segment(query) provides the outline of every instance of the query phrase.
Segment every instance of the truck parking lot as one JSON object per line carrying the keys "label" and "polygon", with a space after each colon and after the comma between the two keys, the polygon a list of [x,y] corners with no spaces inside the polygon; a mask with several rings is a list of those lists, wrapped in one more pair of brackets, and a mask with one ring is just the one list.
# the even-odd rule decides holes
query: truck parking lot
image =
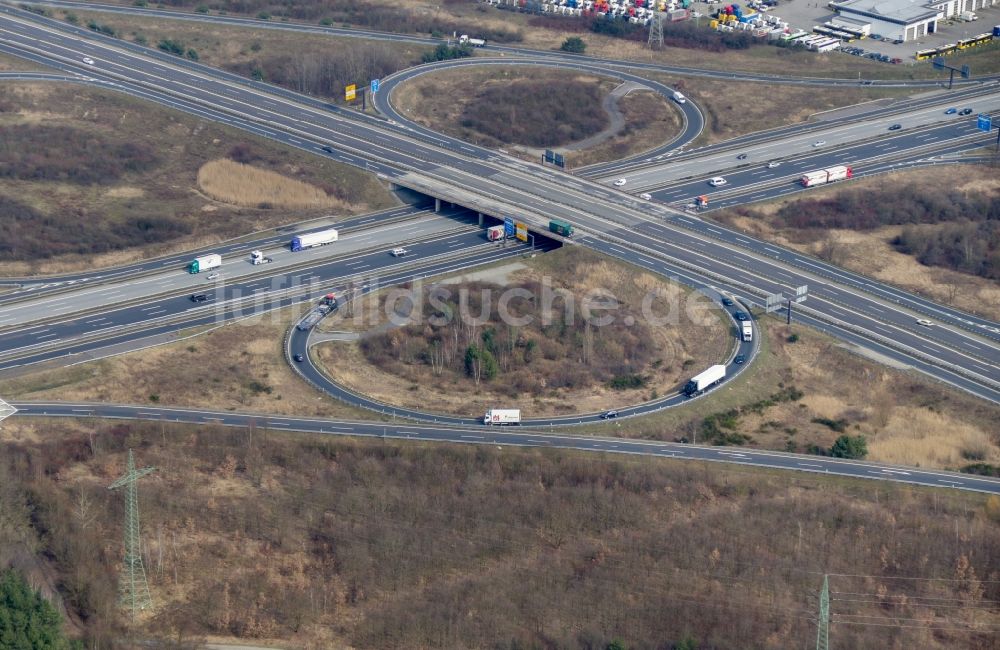
{"label": "truck parking lot", "polygon": [[[859,48],[865,51],[862,57],[872,53],[884,55],[891,59],[900,59],[903,64],[915,64],[914,54],[919,50],[938,47],[984,33],[991,33],[994,25],[1000,25],[1000,4],[989,8],[977,9],[978,20],[970,22],[958,20],[943,20],[938,23],[938,31],[915,40],[897,44],[893,42],[865,38],[844,45],[845,48]],[[788,23],[792,31],[799,29],[810,32],[814,26],[821,25],[837,16],[826,3],[820,0],[782,0],[779,4],[769,10],[770,14],[778,16]],[[700,1],[692,5],[692,9],[708,17],[726,3]],[[741,6],[747,5],[742,1]]]}

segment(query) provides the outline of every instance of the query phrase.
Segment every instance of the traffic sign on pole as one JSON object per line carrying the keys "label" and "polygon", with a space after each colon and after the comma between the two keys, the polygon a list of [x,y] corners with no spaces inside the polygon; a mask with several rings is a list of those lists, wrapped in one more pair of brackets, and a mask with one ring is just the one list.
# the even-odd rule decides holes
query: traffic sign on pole
{"label": "traffic sign on pole", "polygon": [[354,101],[356,97],[356,84],[352,84],[345,87],[345,101]]}
{"label": "traffic sign on pole", "polygon": [[504,223],[505,237],[509,238],[515,236],[516,228],[513,218],[509,217],[504,217]]}
{"label": "traffic sign on pole", "polygon": [[800,303],[806,300],[808,292],[808,285],[803,285],[796,288],[796,296],[793,302]]}
{"label": "traffic sign on pole", "polygon": [[373,94],[377,93],[379,89],[380,85],[380,79],[373,79],[370,83],[370,89]]}
{"label": "traffic sign on pole", "polygon": [[991,115],[984,113],[980,113],[977,117],[977,128],[981,131],[990,132],[992,128],[992,121]]}
{"label": "traffic sign on pole", "polygon": [[770,295],[766,297],[766,313],[770,313],[780,309],[784,302],[784,296],[780,293]]}

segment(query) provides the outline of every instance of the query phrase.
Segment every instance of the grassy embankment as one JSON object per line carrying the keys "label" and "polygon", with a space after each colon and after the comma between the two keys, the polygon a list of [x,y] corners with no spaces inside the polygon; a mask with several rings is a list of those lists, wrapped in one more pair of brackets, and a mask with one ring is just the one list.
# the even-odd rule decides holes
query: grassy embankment
{"label": "grassy embankment", "polygon": [[995,214],[1000,197],[1000,185],[994,169],[987,166],[937,166],[933,172],[934,185],[927,185],[927,169],[904,171],[853,181],[850,185],[821,188],[797,196],[719,213],[717,218],[757,236],[819,256],[834,263],[956,307],[994,319],[1000,319],[1000,288],[996,280],[1000,271],[1000,236]]}
{"label": "grassy embankment", "polygon": [[122,472],[127,448],[135,449],[138,465],[158,468],[139,484],[146,565],[155,609],[140,619],[139,636],[189,642],[206,637],[298,648],[533,647],[605,647],[616,638],[629,647],[805,647],[815,639],[814,617],[823,574],[831,574],[831,643],[839,647],[992,648],[999,619],[1000,498],[975,494],[693,463],[539,450],[321,438],[269,431],[263,423],[253,431],[171,425],[11,419],[5,422],[0,443],[0,497],[4,503],[0,558],[23,566],[37,552],[49,568],[50,582],[92,642],[103,646],[125,633],[114,582],[121,558],[121,496],[106,489]]}
{"label": "grassy embankment", "polygon": [[[120,264],[154,254],[185,249],[258,230],[330,214],[349,215],[392,205],[394,200],[372,175],[227,128],[113,93],[71,85],[20,83],[0,88],[0,125],[6,133],[0,149],[0,206],[6,219],[0,225],[0,273],[11,275],[58,272]],[[246,191],[233,183],[247,181],[249,168],[235,169],[235,161],[253,167],[258,199],[249,203]],[[199,169],[207,180],[216,181],[208,189],[199,185]]]}

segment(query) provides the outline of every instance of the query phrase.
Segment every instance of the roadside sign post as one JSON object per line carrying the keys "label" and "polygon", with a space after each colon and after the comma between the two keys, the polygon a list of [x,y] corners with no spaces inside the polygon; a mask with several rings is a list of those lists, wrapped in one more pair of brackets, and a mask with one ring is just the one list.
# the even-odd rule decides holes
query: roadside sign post
{"label": "roadside sign post", "polygon": [[374,79],[370,81],[370,90],[373,95],[379,91],[380,85],[380,79]]}
{"label": "roadside sign post", "polygon": [[793,302],[797,304],[805,301],[808,296],[808,285],[803,285],[796,288],[796,295],[794,299],[789,299],[787,306],[786,325],[791,325],[792,306]]}
{"label": "roadside sign post", "polygon": [[977,117],[977,128],[981,131],[988,133],[994,128],[997,128],[997,140],[996,151],[1000,153],[1000,125],[994,127],[992,123],[992,116],[985,113],[980,113]]}
{"label": "roadside sign post", "polygon": [[944,57],[938,56],[932,60],[933,69],[945,69],[949,70],[949,80],[948,89],[952,89],[954,75],[957,71],[963,79],[969,79],[971,76],[971,70],[968,65],[964,65],[960,68],[956,68],[945,63]]}

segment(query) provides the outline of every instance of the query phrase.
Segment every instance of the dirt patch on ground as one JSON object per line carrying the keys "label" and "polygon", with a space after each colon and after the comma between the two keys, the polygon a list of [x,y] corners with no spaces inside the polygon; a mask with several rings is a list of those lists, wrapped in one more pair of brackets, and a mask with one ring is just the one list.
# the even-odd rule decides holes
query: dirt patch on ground
{"label": "dirt patch on ground", "polygon": [[320,208],[345,207],[317,187],[276,173],[226,159],[206,162],[198,171],[197,179],[199,188],[213,199],[234,205],[254,207],[270,205],[276,208]]}
{"label": "dirt patch on ground", "polygon": [[[913,256],[899,252],[890,242],[902,231],[903,226],[887,226],[865,231],[834,229],[807,232],[788,228],[777,228],[762,219],[729,212],[722,216],[722,220],[761,238],[823,258],[836,264],[954,307],[1000,321],[1000,285],[992,280],[940,267],[920,264]],[[994,169],[978,165],[945,166],[935,169],[934,187],[954,187],[958,191],[995,191],[1000,185]],[[874,196],[880,185],[888,182],[899,184],[926,181],[926,170],[912,170],[853,181],[849,186],[833,187],[811,190],[807,195],[812,199],[821,200],[835,197],[841,191],[871,191]],[[774,215],[779,209],[797,199],[791,198],[754,205],[751,212],[766,216]],[[929,224],[921,227],[938,228],[945,224]]]}
{"label": "dirt patch on ground", "polygon": [[[422,75],[396,89],[393,94],[394,105],[402,114],[428,127],[474,143],[496,147],[513,145],[463,125],[462,115],[469,101],[476,97],[477,89],[519,82],[544,83],[555,80],[563,81],[567,79],[586,84],[599,83],[602,93],[608,94],[621,83],[617,80],[582,74],[575,70],[561,71],[548,68],[519,66],[507,68],[492,65],[480,68],[445,71]],[[622,130],[599,145],[583,151],[573,151],[566,156],[568,166],[575,167],[629,156],[667,141],[678,133],[681,121],[677,111],[665,99],[650,91],[633,90],[618,100],[618,107],[625,121]],[[534,150],[522,149],[523,155],[538,160]],[[515,102],[510,107],[511,119],[515,119],[518,108]]]}
{"label": "dirt patch on ground", "polygon": [[[465,310],[477,319],[483,312],[482,305],[500,304],[487,309],[487,322],[467,327],[465,318],[438,321],[438,311],[403,329],[388,328],[384,322],[377,323],[363,343],[330,342],[319,347],[318,356],[333,379],[380,401],[435,412],[469,415],[516,400],[529,417],[595,411],[645,401],[675,390],[690,367],[706,366],[726,358],[732,343],[730,328],[722,324],[718,312],[708,307],[702,311],[693,293],[648,273],[639,272],[589,252],[565,249],[525,263],[531,268],[511,274],[511,281],[532,298],[503,302],[503,287],[492,285],[448,286],[452,297],[470,293],[466,309],[459,296],[457,305],[441,312],[455,316]],[[599,289],[609,291],[620,306],[612,322],[589,327],[583,315],[583,297]],[[565,288],[575,297],[553,303],[551,324],[546,326],[534,306],[546,304],[547,286],[554,296]],[[354,313],[391,313],[385,301],[395,296],[391,291],[371,298],[373,306],[356,307]],[[516,319],[528,315],[532,322],[511,328],[498,315],[506,310]],[[470,348],[491,353],[483,368],[468,360]],[[651,323],[638,308],[649,295],[651,313],[665,322]],[[344,329],[337,320],[353,321],[346,311],[323,325],[330,330]],[[496,363],[495,377],[488,374],[489,363]],[[425,308],[434,298],[424,298]]]}

